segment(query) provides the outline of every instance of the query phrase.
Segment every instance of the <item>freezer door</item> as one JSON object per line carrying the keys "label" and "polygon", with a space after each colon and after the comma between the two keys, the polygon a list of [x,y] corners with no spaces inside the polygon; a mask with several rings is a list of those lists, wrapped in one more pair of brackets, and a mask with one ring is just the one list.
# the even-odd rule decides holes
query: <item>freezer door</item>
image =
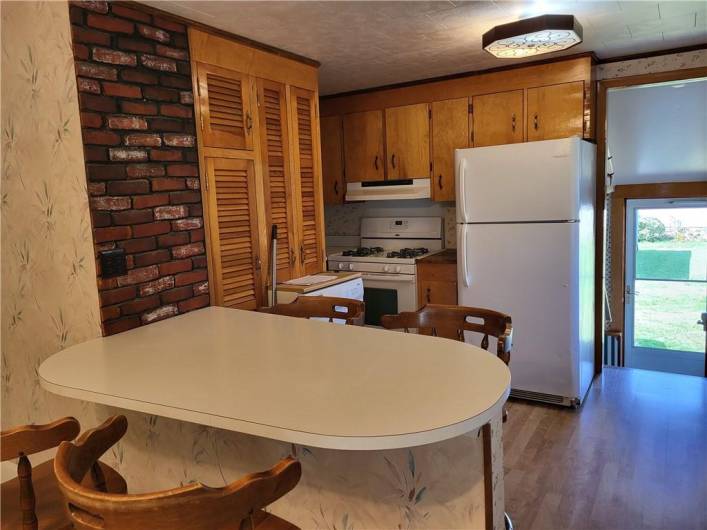
{"label": "freezer door", "polygon": [[464,223],[542,221],[578,219],[580,203],[580,181],[582,172],[581,139],[577,138],[564,139],[455,150],[457,200],[457,223]]}
{"label": "freezer door", "polygon": [[[513,389],[544,393],[572,398],[579,397],[579,320],[577,247],[579,223],[458,225],[458,269],[459,301],[460,305],[493,309],[510,314],[513,326],[513,342],[510,365]],[[479,345],[480,337],[466,339]]]}

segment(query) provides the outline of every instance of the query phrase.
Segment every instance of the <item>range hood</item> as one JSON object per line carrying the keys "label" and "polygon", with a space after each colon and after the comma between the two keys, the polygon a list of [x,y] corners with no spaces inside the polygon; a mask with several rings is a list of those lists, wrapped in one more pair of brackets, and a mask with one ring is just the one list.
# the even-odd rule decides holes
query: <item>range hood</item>
{"label": "range hood", "polygon": [[430,182],[430,178],[421,178],[419,179],[393,180],[366,182],[357,182],[347,183],[345,201],[397,200],[406,199],[431,198]]}

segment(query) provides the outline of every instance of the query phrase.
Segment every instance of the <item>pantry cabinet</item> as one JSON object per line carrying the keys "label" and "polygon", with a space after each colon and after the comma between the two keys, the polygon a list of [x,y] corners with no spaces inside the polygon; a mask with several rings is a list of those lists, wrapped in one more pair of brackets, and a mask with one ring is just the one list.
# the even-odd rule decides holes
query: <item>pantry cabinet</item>
{"label": "pantry cabinet", "polygon": [[432,164],[433,168],[431,186],[432,198],[437,201],[453,201],[455,194],[455,181],[454,150],[469,147],[469,98],[458,98],[449,100],[438,101],[431,103],[431,112]]}
{"label": "pantry cabinet", "polygon": [[383,112],[378,111],[347,114],[343,116],[343,126],[346,182],[378,181],[385,179],[385,163],[384,145]]}
{"label": "pantry cabinet", "polygon": [[274,54],[201,30],[189,28],[189,37],[194,89],[197,96],[195,106],[206,236],[211,303],[252,310],[266,302],[271,269],[269,261],[271,227],[277,224],[277,243],[276,268],[278,282],[325,270],[325,256],[317,77],[317,66]]}
{"label": "pantry cabinet", "polygon": [[584,122],[584,84],[580,82],[575,82],[527,89],[527,141],[547,140],[568,137],[583,134]]}
{"label": "pantry cabinet", "polygon": [[524,91],[520,90],[510,91],[474,96],[472,101],[473,117],[472,134],[474,147],[479,147],[524,142],[524,113],[523,109]]}
{"label": "pantry cabinet", "polygon": [[424,103],[385,109],[385,130],[387,162],[387,180],[421,178],[429,177],[431,168],[430,159],[430,114],[429,105]]}
{"label": "pantry cabinet", "polygon": [[325,204],[340,204],[344,203],[345,189],[343,147],[343,139],[342,120],[340,116],[322,117],[320,121],[322,160],[322,171],[323,195]]}

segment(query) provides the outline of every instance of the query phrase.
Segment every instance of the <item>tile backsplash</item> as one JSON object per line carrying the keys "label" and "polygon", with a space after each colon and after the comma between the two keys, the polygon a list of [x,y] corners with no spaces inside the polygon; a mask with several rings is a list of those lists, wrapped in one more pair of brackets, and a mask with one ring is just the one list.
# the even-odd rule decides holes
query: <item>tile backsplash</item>
{"label": "tile backsplash", "polygon": [[362,217],[444,217],[444,226],[445,248],[456,248],[455,205],[451,202],[436,202],[426,199],[417,200],[375,201],[353,203],[341,205],[326,205],[325,210],[326,237],[335,236],[360,236],[360,222]]}

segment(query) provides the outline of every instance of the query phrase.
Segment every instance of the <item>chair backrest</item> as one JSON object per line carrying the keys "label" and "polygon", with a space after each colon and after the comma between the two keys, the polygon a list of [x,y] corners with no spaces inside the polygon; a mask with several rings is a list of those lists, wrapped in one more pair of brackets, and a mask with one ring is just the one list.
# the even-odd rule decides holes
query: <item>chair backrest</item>
{"label": "chair backrest", "polygon": [[381,319],[383,327],[387,329],[402,329],[406,332],[415,329],[437,336],[464,341],[464,331],[480,333],[483,337],[481,343],[481,348],[488,349],[490,336],[497,338],[497,355],[504,363],[509,364],[512,344],[512,322],[510,316],[496,311],[481,308],[447,305],[428,304],[416,312],[405,312],[395,315],[384,315]]}
{"label": "chair backrest", "polygon": [[211,488],[198,483],[160,492],[140,494],[113,494],[93,491],[79,484],[83,477],[97,459],[123,436],[127,429],[127,419],[123,416],[114,416],[100,426],[85,433],[75,442],[62,442],[55,459],[54,468],[59,486],[65,498],[70,518],[77,529],[127,530],[138,529],[163,530],[213,530],[237,528],[236,524],[249,518],[253,514],[276,500],[294,488],[301,476],[300,463],[291,458],[284,459],[268,471],[248,475],[222,488]]}
{"label": "chair backrest", "polygon": [[346,320],[346,324],[353,324],[362,317],[364,310],[364,303],[358,300],[346,298],[317,296],[300,296],[289,304],[278,304],[272,307],[263,307],[258,309],[259,312],[264,312],[268,313],[303,318],[328,318],[331,323],[336,319]]}
{"label": "chair backrest", "polygon": [[26,530],[36,530],[38,526],[38,520],[35,509],[36,503],[32,475],[32,466],[27,456],[58,446],[62,442],[72,440],[80,433],[80,424],[74,417],[65,417],[48,424],[19,426],[0,432],[0,450],[2,462],[19,457],[17,470],[19,493],[19,501],[22,518],[22,528]]}

